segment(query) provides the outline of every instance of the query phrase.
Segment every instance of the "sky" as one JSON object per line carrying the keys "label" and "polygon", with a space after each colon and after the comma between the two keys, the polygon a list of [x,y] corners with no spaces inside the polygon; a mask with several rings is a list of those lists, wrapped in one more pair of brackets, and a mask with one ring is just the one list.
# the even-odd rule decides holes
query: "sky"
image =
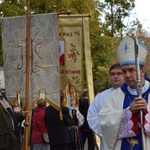
{"label": "sky", "polygon": [[150,31],[150,13],[149,15],[150,7],[150,0],[135,0],[135,4],[136,6],[134,10],[132,11],[135,13],[136,13],[138,19],[139,19],[143,26],[143,28],[147,30],[148,31]]}

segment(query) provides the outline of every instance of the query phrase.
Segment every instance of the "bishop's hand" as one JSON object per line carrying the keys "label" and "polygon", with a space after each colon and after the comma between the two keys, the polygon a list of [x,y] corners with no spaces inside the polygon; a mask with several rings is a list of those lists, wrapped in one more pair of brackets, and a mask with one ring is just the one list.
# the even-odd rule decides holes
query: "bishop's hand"
{"label": "bishop's hand", "polygon": [[132,113],[133,114],[139,110],[144,111],[142,112],[146,112],[147,108],[147,103],[145,99],[141,97],[138,97],[134,98],[134,99],[130,105],[130,108],[129,108]]}

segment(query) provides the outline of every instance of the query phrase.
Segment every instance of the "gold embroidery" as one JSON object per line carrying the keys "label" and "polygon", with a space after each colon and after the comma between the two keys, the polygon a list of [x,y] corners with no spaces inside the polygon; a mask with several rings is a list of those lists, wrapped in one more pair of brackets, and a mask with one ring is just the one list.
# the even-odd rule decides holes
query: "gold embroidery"
{"label": "gold embroidery", "polygon": [[129,141],[130,146],[130,150],[134,150],[133,149],[136,144],[140,144],[138,142],[138,140],[131,138],[127,139],[128,143]]}

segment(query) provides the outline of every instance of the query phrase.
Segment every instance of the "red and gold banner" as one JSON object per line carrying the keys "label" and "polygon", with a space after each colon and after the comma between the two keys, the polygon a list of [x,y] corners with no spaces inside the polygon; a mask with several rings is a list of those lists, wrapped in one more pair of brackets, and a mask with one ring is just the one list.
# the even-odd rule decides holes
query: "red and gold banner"
{"label": "red and gold banner", "polygon": [[89,30],[87,27],[85,30],[85,24],[84,22],[88,23],[88,20],[89,16],[87,15],[61,15],[63,16],[59,16],[59,38],[60,58],[60,88],[61,90],[65,89],[66,85],[69,83],[75,88],[78,93],[81,93],[83,89],[83,61],[84,63],[83,56],[84,52],[86,51],[85,46],[88,42],[89,44],[91,42],[89,41],[86,42],[85,31],[89,36]]}

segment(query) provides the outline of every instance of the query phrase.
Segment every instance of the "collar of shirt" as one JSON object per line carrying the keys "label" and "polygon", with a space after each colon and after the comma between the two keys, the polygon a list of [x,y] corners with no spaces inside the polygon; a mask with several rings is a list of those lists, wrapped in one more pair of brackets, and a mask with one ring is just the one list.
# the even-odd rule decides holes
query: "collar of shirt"
{"label": "collar of shirt", "polygon": [[[146,92],[150,86],[150,83],[146,80],[145,79],[145,83],[143,87],[142,88],[142,93]],[[130,93],[130,94],[135,95],[137,95],[137,90],[135,89],[133,89],[128,86],[127,88]]]}

